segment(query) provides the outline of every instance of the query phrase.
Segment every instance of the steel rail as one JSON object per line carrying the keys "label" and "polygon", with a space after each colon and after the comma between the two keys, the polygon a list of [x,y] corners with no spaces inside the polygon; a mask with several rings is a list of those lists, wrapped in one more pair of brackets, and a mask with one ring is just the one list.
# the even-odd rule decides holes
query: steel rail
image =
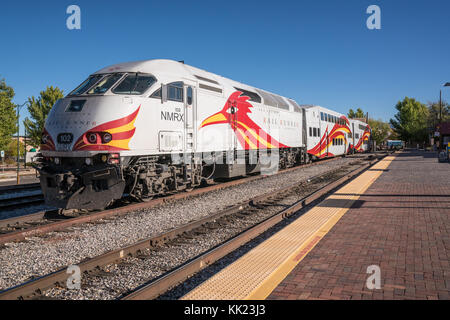
{"label": "steel rail", "polygon": [[42,193],[40,194],[26,195],[10,197],[11,198],[6,198],[0,199],[0,210],[7,210],[11,208],[15,208],[20,207],[33,205],[40,204],[44,203],[44,198]]}
{"label": "steel rail", "polygon": [[7,228],[9,227],[13,228],[19,226],[24,223],[33,222],[44,219],[44,217],[46,213],[45,211],[41,211],[36,213],[23,215],[22,216],[14,217],[9,218],[0,220],[0,228]]}
{"label": "steel rail", "polygon": [[10,185],[4,186],[0,186],[0,193],[5,192],[19,191],[31,189],[36,189],[40,188],[40,183],[30,183],[28,184]]}

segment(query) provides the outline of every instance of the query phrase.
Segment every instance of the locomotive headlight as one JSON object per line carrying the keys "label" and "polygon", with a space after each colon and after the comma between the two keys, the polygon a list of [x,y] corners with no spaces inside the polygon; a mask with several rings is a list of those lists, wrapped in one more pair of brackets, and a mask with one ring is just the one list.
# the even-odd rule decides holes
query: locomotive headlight
{"label": "locomotive headlight", "polygon": [[86,165],[91,165],[92,163],[92,159],[90,158],[85,158],[85,161]]}
{"label": "locomotive headlight", "polygon": [[108,159],[108,163],[111,164],[119,164],[120,162],[120,155],[117,153],[112,153],[114,154],[110,154]]}
{"label": "locomotive headlight", "polygon": [[102,162],[106,162],[108,158],[107,155],[102,155],[101,158]]}
{"label": "locomotive headlight", "polygon": [[42,143],[45,144],[48,142],[48,138],[49,138],[47,134],[44,134],[42,137]]}
{"label": "locomotive headlight", "polygon": [[106,132],[106,133],[103,134],[103,143],[108,143],[112,140],[112,136],[111,134]]}
{"label": "locomotive headlight", "polygon": [[60,164],[60,158],[56,157],[54,159],[54,163],[58,165]]}
{"label": "locomotive headlight", "polygon": [[95,133],[88,133],[87,135],[87,139],[89,143],[94,144],[96,144],[97,140],[97,134]]}

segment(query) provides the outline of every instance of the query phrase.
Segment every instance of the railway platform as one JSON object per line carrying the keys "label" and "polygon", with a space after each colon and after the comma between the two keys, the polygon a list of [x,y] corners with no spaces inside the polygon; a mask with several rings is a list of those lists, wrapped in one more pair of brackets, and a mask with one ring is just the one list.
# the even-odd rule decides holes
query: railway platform
{"label": "railway platform", "polygon": [[333,193],[324,200],[212,277],[184,296],[183,299],[408,299],[450,299],[450,166],[446,163],[439,163],[436,153],[420,151],[404,151],[383,159],[356,178]]}

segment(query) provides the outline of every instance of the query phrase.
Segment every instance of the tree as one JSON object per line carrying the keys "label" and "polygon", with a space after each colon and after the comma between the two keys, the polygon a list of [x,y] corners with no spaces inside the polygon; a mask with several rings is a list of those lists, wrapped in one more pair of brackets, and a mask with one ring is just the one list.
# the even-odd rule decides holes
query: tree
{"label": "tree", "polygon": [[17,118],[15,109],[16,107],[11,101],[14,96],[14,90],[6,84],[4,79],[1,79],[0,82],[0,138],[0,150],[5,150],[8,146],[10,141],[13,134],[17,132]]}
{"label": "tree", "polygon": [[[439,102],[429,102],[428,105],[428,110],[429,114],[428,119],[428,127],[430,128],[434,128],[437,123],[450,121],[450,105],[448,104],[444,101],[442,101],[442,110],[441,110]],[[442,112],[442,119],[440,119],[440,116]]]}
{"label": "tree", "polygon": [[377,145],[381,145],[388,137],[390,133],[391,129],[389,124],[385,122],[383,122],[380,118],[379,120],[369,119],[369,124],[371,128],[371,138],[376,141]]}
{"label": "tree", "polygon": [[40,95],[36,100],[34,96],[28,99],[28,110],[33,120],[26,118],[24,122],[28,135],[30,139],[30,144],[36,147],[40,145],[41,138],[47,116],[50,110],[57,100],[63,98],[63,91],[56,87],[51,86],[47,87],[45,91],[41,91]]}
{"label": "tree", "polygon": [[[7,156],[16,158],[17,156],[17,138],[12,138],[5,152]],[[19,141],[19,152],[21,158],[24,154],[24,143],[23,143]]]}
{"label": "tree", "polygon": [[428,108],[423,104],[413,98],[404,97],[403,101],[399,101],[396,105],[397,112],[393,119],[390,119],[390,123],[393,129],[402,141],[408,141],[409,143],[416,142],[423,142],[428,139],[427,122],[429,115]]}
{"label": "tree", "polygon": [[348,118],[352,119],[355,118],[363,118],[366,116],[361,108],[358,108],[356,112],[352,109],[349,109],[348,116]]}

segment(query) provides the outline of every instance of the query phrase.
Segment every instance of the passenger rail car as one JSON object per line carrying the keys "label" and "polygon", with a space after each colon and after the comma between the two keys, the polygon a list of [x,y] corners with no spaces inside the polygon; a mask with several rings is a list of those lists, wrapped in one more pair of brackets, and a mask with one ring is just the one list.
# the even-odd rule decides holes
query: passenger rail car
{"label": "passenger rail car", "polygon": [[344,115],[326,108],[320,106],[302,105],[306,110],[307,136],[307,149],[309,156],[313,159],[318,159],[348,154],[358,152],[364,152],[369,150],[370,127],[365,123],[359,120],[349,119]]}
{"label": "passenger rail car", "polygon": [[[169,192],[192,189],[206,179],[227,178],[261,172],[274,164],[262,161],[276,154],[276,168],[285,168],[310,161],[311,157],[320,158],[347,153],[349,138],[341,135],[350,133],[350,121],[330,122],[332,116],[343,120],[336,112],[320,107],[303,108],[291,99],[216,75],[206,71],[171,60],[148,60],[114,65],[97,71],[65,97],[57,101],[48,116],[42,138],[41,155],[35,164],[40,174],[41,185],[47,204],[61,208],[100,209],[126,194],[141,199],[146,199]],[[327,133],[326,148],[307,131],[316,127],[319,135]],[[331,139],[346,139],[346,144],[330,144]],[[321,120],[322,112],[328,112],[327,121]]]}

